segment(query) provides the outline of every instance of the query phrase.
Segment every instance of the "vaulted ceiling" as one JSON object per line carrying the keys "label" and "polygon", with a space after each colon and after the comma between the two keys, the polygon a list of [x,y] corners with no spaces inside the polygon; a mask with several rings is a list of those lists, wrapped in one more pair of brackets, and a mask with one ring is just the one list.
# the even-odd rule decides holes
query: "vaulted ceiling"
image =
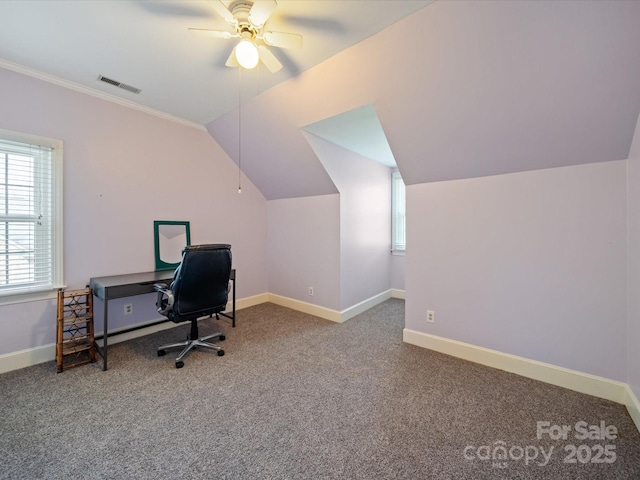
{"label": "vaulted ceiling", "polygon": [[380,122],[373,105],[365,105],[303,127],[304,130],[320,137],[346,149],[378,162],[389,167],[396,167],[396,163]]}
{"label": "vaulted ceiling", "polygon": [[[373,105],[403,178],[408,185],[627,158],[640,106],[640,2],[616,1],[602,2],[580,1],[518,2],[488,1],[438,1],[295,77],[253,98],[242,107],[242,169],[269,199],[333,193],[335,188],[302,135],[305,126],[366,105]],[[238,160],[238,110],[210,122],[206,128],[233,159]]]}
{"label": "vaulted ceiling", "polygon": [[[240,2],[252,4],[253,0],[0,0],[0,66],[7,61],[83,87],[105,93],[197,124],[203,125],[238,106],[238,68],[227,68],[224,63],[238,40],[200,37],[188,32],[189,27],[233,31],[213,6],[220,1],[228,8]],[[265,90],[298,74],[429,4],[433,0],[278,0],[276,8],[265,24],[265,30],[296,33],[304,36],[301,49],[270,49],[284,66],[276,74],[262,68],[245,74],[255,80],[254,91]],[[141,90],[138,95],[98,80],[99,74]]]}
{"label": "vaulted ceiling", "polygon": [[[344,112],[374,112],[404,180],[408,185],[627,158],[640,106],[640,2],[620,0],[597,2],[584,0],[530,1],[472,0],[375,1],[281,0],[269,27],[275,30],[300,32],[306,40],[302,51],[275,51],[286,68],[274,75],[265,71],[242,73],[222,66],[231,49],[223,40],[207,41],[187,34],[187,27],[221,28],[225,26],[205,1],[23,1],[0,1],[0,18],[6,19],[0,32],[0,66],[22,69],[103,93],[168,114],[196,126],[206,124],[206,129],[269,200],[332,193],[337,190],[305,138],[304,128],[321,128],[331,118],[359,136],[364,129],[343,123],[354,116]],[[99,73],[143,89],[137,96],[96,81]],[[351,140],[335,137],[333,141],[350,149]]]}

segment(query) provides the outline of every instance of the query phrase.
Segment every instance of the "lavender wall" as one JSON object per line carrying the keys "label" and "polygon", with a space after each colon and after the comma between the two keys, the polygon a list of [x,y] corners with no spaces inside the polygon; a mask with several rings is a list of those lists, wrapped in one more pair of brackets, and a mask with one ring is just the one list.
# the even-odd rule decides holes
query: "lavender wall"
{"label": "lavender wall", "polygon": [[628,372],[628,383],[637,398],[640,398],[640,346],[640,116],[636,126],[635,134],[629,155],[627,177],[628,197],[628,327],[627,342],[628,356],[627,360]]}
{"label": "lavender wall", "polygon": [[[268,201],[268,266],[269,292],[278,295],[335,310],[340,310],[340,199],[338,194],[276,200]],[[314,287],[314,297],[308,295],[308,287]]]}
{"label": "lavender wall", "polygon": [[[64,140],[64,281],[69,288],[80,288],[93,276],[154,270],[153,220],[187,220],[191,222],[192,243],[227,242],[233,245],[234,264],[238,272],[238,294],[240,298],[267,292],[266,259],[266,200],[246,178],[242,195],[237,194],[237,168],[206,131],[183,125],[0,68],[0,102],[2,109],[0,128]],[[53,343],[55,339],[55,302],[51,300],[0,306],[0,354]],[[158,318],[151,297],[143,296],[129,299],[134,305],[134,315],[124,317],[121,301],[113,302],[110,327]],[[101,311],[97,309],[96,316],[99,324]]]}
{"label": "lavender wall", "polygon": [[391,255],[391,288],[397,290],[405,290],[406,262],[405,260],[406,256],[404,255]]}
{"label": "lavender wall", "polygon": [[[406,292],[406,328],[621,381],[627,381],[626,263],[626,160],[410,186],[407,191],[408,238]],[[425,319],[427,309],[436,311],[436,324],[428,324]]]}
{"label": "lavender wall", "polygon": [[391,248],[390,243],[391,221],[391,169],[379,163],[311,134],[304,134],[338,189],[340,194],[340,309],[344,310],[390,289]]}

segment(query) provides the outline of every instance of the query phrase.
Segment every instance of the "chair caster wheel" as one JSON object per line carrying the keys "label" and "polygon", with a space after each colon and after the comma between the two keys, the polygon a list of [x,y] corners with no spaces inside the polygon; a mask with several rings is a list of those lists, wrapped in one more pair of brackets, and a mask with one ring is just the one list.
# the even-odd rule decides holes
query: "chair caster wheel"
{"label": "chair caster wheel", "polygon": [[177,361],[175,364],[176,368],[178,368],[178,369],[183,367],[184,366],[184,362],[180,361]]}
{"label": "chair caster wheel", "polygon": [[158,349],[157,354],[159,357],[161,356],[164,356],[166,352],[164,351],[166,350],[159,350]]}
{"label": "chair caster wheel", "polygon": [[217,353],[218,356],[224,356],[225,353],[224,350],[219,350]]}
{"label": "chair caster wheel", "polygon": [[219,338],[220,341],[224,341],[226,339],[225,335],[220,335]]}

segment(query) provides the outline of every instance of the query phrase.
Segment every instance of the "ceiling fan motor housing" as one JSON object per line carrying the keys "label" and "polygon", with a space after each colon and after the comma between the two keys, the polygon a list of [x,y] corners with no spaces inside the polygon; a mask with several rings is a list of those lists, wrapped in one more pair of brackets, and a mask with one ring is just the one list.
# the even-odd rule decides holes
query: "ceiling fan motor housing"
{"label": "ceiling fan motor housing", "polygon": [[230,4],[229,10],[238,21],[240,23],[245,23],[250,24],[249,16],[253,3],[249,2],[245,0],[238,0]]}
{"label": "ceiling fan motor housing", "polygon": [[[241,41],[236,45],[225,63],[228,67],[236,67],[241,66],[248,69],[255,67],[254,59],[264,64],[271,73],[276,72],[282,68],[282,64],[267,47],[290,48],[302,48],[302,36],[297,34],[271,31],[263,32],[265,25],[278,5],[277,0],[263,0],[259,1],[247,0],[211,0],[211,7],[236,31],[233,33],[228,31],[190,28],[194,33],[206,35],[215,38],[221,38],[226,39],[239,37]],[[240,62],[239,52],[243,58]]]}
{"label": "ceiling fan motor housing", "polygon": [[238,22],[236,29],[238,33],[242,38],[251,39],[255,39],[258,32],[249,19],[249,16],[253,3],[250,3],[245,0],[238,0],[230,5],[229,9]]}

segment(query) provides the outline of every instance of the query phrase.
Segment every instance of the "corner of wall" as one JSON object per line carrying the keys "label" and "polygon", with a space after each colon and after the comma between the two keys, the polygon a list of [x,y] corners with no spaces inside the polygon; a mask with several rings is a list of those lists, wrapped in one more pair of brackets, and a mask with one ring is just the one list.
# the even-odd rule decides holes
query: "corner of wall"
{"label": "corner of wall", "polygon": [[635,400],[630,404],[634,405],[636,416],[632,415],[636,424],[640,424],[640,406],[637,399],[640,394],[640,354],[636,347],[640,339],[640,300],[637,293],[640,289],[640,115],[639,115],[632,140],[627,163],[627,376],[627,380],[629,387],[629,398]]}

